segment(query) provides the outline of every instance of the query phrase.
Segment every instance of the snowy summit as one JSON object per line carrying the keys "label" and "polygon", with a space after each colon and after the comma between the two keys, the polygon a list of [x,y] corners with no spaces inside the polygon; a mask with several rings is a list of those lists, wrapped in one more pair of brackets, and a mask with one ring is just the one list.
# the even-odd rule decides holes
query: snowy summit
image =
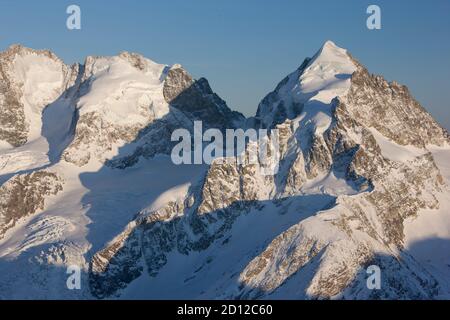
{"label": "snowy summit", "polygon": [[[13,46],[0,54],[0,295],[0,299],[102,299],[106,298],[239,299],[422,299],[448,298],[450,294],[448,244],[450,240],[450,139],[448,134],[414,98],[406,87],[371,74],[345,50],[328,40],[312,58],[308,58],[261,100],[254,117],[248,118],[233,110],[215,93],[206,79],[194,79],[182,66],[158,64],[138,54],[125,52],[113,57],[88,56],[83,64],[67,65],[50,51]],[[279,130],[280,154],[279,171],[273,175],[263,175],[261,163],[251,165],[214,162],[210,165],[174,165],[170,159],[172,131],[183,127],[192,133],[194,121],[202,121],[204,129],[270,128]],[[383,272],[380,290],[370,290],[366,283],[368,265],[378,266]],[[81,267],[81,290],[67,290],[67,268],[74,265]]]}

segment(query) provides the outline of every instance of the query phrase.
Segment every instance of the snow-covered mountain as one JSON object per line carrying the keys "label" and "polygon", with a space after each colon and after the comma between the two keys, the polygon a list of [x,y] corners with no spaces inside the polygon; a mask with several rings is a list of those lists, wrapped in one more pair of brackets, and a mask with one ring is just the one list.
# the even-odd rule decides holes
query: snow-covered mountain
{"label": "snow-covered mountain", "polygon": [[[83,65],[67,66],[52,53],[15,46],[0,54],[0,284],[0,298],[186,298],[193,299],[216,298],[286,299],[341,298],[349,299],[450,298],[450,165],[450,139],[448,134],[413,98],[406,87],[371,74],[345,50],[328,40],[320,50],[284,79],[262,100],[254,117],[248,119],[231,109],[211,89],[206,79],[194,80],[183,67],[160,65],[139,55],[125,52],[115,57],[88,57]],[[195,120],[202,120],[204,128],[266,128],[279,130],[280,156],[279,171],[273,175],[263,175],[262,164],[239,164],[235,161],[214,162],[210,165],[173,165],[169,155],[174,145],[170,138],[174,129],[185,128],[192,132]],[[82,269],[81,290],[68,290],[66,268],[75,264]],[[367,268],[371,264],[381,268],[381,288],[373,291],[366,286]]]}

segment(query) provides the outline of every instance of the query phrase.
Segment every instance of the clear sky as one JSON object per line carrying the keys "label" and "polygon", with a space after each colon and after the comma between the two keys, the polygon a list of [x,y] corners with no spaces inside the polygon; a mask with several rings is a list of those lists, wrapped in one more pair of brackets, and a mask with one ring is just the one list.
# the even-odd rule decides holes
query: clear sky
{"label": "clear sky", "polygon": [[[313,55],[325,40],[331,39],[338,45],[347,49],[372,72],[407,85],[415,96],[434,116],[440,123],[450,129],[450,0],[406,1],[348,0],[344,1],[292,0],[163,0],[154,1],[132,0],[122,1],[82,0],[44,0],[40,1],[0,0],[0,51],[16,42],[34,48],[49,48],[68,63],[82,62],[87,55],[114,55],[122,51],[138,52],[157,62],[166,64],[181,63],[195,77],[206,77],[215,91],[226,101],[230,107],[247,115],[253,115],[260,100],[286,75],[298,67],[305,57]],[[66,27],[66,7],[72,3],[81,6],[82,30],[69,31]],[[366,10],[369,4],[378,4],[381,8],[382,30],[371,30],[366,29]]]}

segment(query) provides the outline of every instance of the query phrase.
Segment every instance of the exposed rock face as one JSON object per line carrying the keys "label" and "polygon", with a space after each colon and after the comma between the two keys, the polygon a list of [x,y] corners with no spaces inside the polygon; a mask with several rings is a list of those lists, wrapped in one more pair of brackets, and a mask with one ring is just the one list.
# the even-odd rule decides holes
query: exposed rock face
{"label": "exposed rock face", "polygon": [[[405,163],[395,162],[386,158],[370,130],[374,128],[401,145],[407,144],[423,147],[428,144],[442,145],[448,142],[447,133],[415,101],[404,87],[388,84],[380,77],[371,76],[358,64],[359,69],[353,74],[348,94],[334,101],[331,125],[321,136],[314,135],[305,150],[307,155],[301,159],[300,173],[290,171],[288,182],[303,183],[305,175],[310,178],[324,172],[340,173],[359,190],[367,190],[359,195],[339,196],[336,206],[293,227],[275,239],[262,254],[253,260],[241,274],[240,279],[247,289],[243,291],[244,297],[260,297],[272,292],[297,272],[302,273],[303,267],[321,252],[320,269],[313,277],[306,291],[309,297],[330,298],[343,293],[352,283],[361,268],[370,264],[379,251],[397,252],[403,248],[403,221],[423,208],[436,208],[439,204],[434,195],[447,188],[431,154],[427,152]],[[391,279],[387,291],[405,298],[429,298],[436,294],[436,280],[426,272],[423,279],[411,279],[415,286],[422,286],[421,291],[412,285],[406,288],[398,281]],[[407,275],[411,268],[416,268],[418,263],[409,259],[411,264],[394,262],[388,263],[389,275],[398,272]],[[380,118],[381,108],[390,114],[390,121]],[[356,234],[362,231],[371,238],[363,240]],[[385,258],[391,261],[399,259],[398,254],[393,254],[394,258]],[[320,229],[320,236],[310,231]],[[338,235],[330,239],[329,234]],[[424,128],[417,131],[417,126]],[[298,176],[303,178],[295,180]],[[301,171],[306,169],[306,174]]]}
{"label": "exposed rock face", "polygon": [[[194,80],[181,66],[176,65],[171,68],[153,62],[138,54],[124,52],[115,57],[87,57],[84,65],[67,66],[50,51],[28,49],[21,46],[13,46],[0,55],[0,139],[15,147],[35,139],[41,134],[41,119],[44,108],[62,95],[71,95],[73,107],[73,130],[70,144],[63,152],[62,159],[81,167],[91,161],[106,162],[110,165],[123,168],[133,164],[142,156],[149,158],[160,153],[169,153],[173,144],[164,143],[159,147],[155,147],[155,142],[170,141],[171,133],[178,128],[192,129],[193,120],[202,120],[205,127],[223,128],[234,128],[241,125],[245,119],[242,114],[230,110],[224,101],[212,91],[206,79]],[[135,144],[135,149],[124,153],[120,148],[126,144]],[[40,73],[45,75],[39,82],[34,80]]]}
{"label": "exposed rock face", "polygon": [[366,126],[375,128],[385,136],[390,139],[401,145],[413,145],[419,147],[424,147],[428,144],[438,145],[442,145],[449,141],[448,134],[431,116],[411,95],[407,87],[396,82],[389,83],[380,76],[370,75],[364,67],[358,64],[358,70],[352,75],[350,91],[347,96],[348,109],[352,116]]}
{"label": "exposed rock face", "polygon": [[131,166],[137,163],[141,157],[148,159],[158,154],[170,154],[176,142],[171,141],[171,135],[177,129],[183,128],[188,130],[193,134],[193,125],[194,121],[202,121],[203,129],[216,128],[223,130],[227,128],[236,128],[242,126],[245,119],[243,115],[235,111],[231,111],[224,101],[216,94],[212,91],[206,79],[202,78],[198,80],[194,80],[180,65],[175,65],[169,68],[162,84],[162,88],[164,99],[170,109],[167,114],[160,118],[156,118],[149,121],[147,126],[134,135],[134,140],[137,144],[136,149],[132,153],[125,155],[121,155],[107,162],[109,166],[123,169]]}
{"label": "exposed rock face", "polygon": [[88,163],[93,158],[102,162],[106,160],[105,154],[112,151],[115,144],[120,142],[131,143],[137,137],[139,133],[145,126],[145,124],[139,125],[129,125],[117,126],[107,122],[98,114],[94,112],[90,112],[81,116],[78,121],[74,140],[68,149],[64,152],[63,157],[66,161],[82,166]]}
{"label": "exposed rock face", "polygon": [[63,189],[63,181],[56,173],[47,171],[36,171],[32,173],[17,175],[9,180],[0,187],[0,240],[3,236],[5,231],[13,227],[17,221],[44,209],[46,198],[50,196],[55,195]]}
{"label": "exposed rock face", "polygon": [[176,65],[169,70],[165,80],[163,92],[165,100],[176,108],[184,113],[193,120],[201,120],[205,122],[205,127],[208,127],[221,129],[234,128],[242,126],[245,119],[243,115],[235,111],[231,111],[223,100],[216,94],[212,90],[209,85],[208,81],[204,78],[194,81],[190,75],[179,65]]}
{"label": "exposed rock face", "polygon": [[[426,149],[426,145],[447,145],[449,136],[410,95],[405,87],[388,83],[380,77],[369,75],[363,67],[343,51],[328,43],[313,59],[307,59],[300,68],[286,78],[261,103],[254,121],[255,125],[280,130],[280,170],[273,176],[261,176],[261,164],[239,165],[235,162],[213,163],[201,184],[191,189],[183,202],[172,202],[158,211],[142,211],[120,236],[95,255],[92,261],[90,281],[93,294],[103,298],[117,293],[146,271],[151,277],[158,277],[159,271],[168,261],[170,254],[177,252],[184,255],[197,250],[205,250],[230,233],[237,218],[248,213],[260,210],[267,199],[282,210],[295,210],[297,199],[317,192],[334,197],[334,201],[322,203],[314,215],[295,224],[273,239],[239,271],[236,284],[229,284],[224,298],[258,298],[282,296],[283,288],[300,279],[309,279],[298,291],[301,298],[431,298],[438,293],[438,282],[409,255],[402,252],[404,236],[403,230],[404,220],[417,214],[421,208],[438,208],[439,203],[435,195],[448,190],[431,153]],[[365,268],[372,264],[380,266],[388,276],[383,280],[384,292],[368,292],[365,288]],[[406,145],[419,148],[415,156],[406,160],[393,159],[384,149],[383,143],[378,134],[394,142],[400,147]],[[188,86],[196,86],[182,71],[173,71],[171,77]],[[324,86],[317,85],[311,72],[323,72]],[[340,179],[346,184],[338,188],[334,186],[330,179]],[[181,95],[170,85],[165,96]],[[323,188],[315,192],[313,181],[322,181]],[[336,82],[335,74],[342,76]],[[307,92],[312,85],[316,90]]]}
{"label": "exposed rock face", "polygon": [[194,80],[181,65],[175,65],[168,70],[163,89],[163,93],[165,100],[169,103],[175,99],[187,89],[192,86],[195,82]]}
{"label": "exposed rock face", "polygon": [[[302,267],[322,251],[321,262],[328,269],[314,275],[307,294],[312,297],[331,298],[343,292],[350,286],[361,266],[369,265],[382,247],[395,252],[403,247],[403,222],[405,218],[416,214],[420,208],[434,208],[439,204],[433,195],[444,187],[439,181],[439,171],[427,154],[408,166],[389,170],[389,175],[375,181],[374,191],[356,196],[342,196],[338,198],[336,206],[291,228],[272,241],[263,253],[253,260],[242,273],[240,279],[247,289],[243,294],[248,298],[255,298],[273,291],[296,272],[301,272]],[[415,298],[417,293],[412,290],[404,292],[402,296],[406,298]],[[362,232],[369,237],[363,241],[357,233]],[[407,265],[399,264],[396,269],[409,268]],[[428,276],[429,281],[437,283],[432,277]],[[388,285],[395,287],[396,281]],[[421,298],[431,298],[431,294]],[[425,286],[425,290],[434,291]],[[318,236],[314,231],[321,232]],[[407,274],[407,269],[401,272]]]}
{"label": "exposed rock face", "polygon": [[15,91],[15,89],[6,73],[6,64],[0,64],[0,107],[3,112],[0,113],[0,139],[5,141],[15,147],[19,146],[25,143],[27,139],[28,128],[25,120],[25,116],[23,106],[20,101],[20,93]]}
{"label": "exposed rock face", "polygon": [[[169,154],[174,144],[169,141],[173,130],[180,128],[192,129],[194,120],[202,120],[205,127],[234,128],[245,120],[241,114],[230,110],[224,101],[212,91],[206,79],[194,80],[179,64],[172,67],[157,64],[139,55],[125,52],[116,57],[88,57],[83,68],[83,73],[77,101],[77,112],[78,116],[73,141],[63,154],[63,159],[82,167],[92,160],[103,162],[112,167],[123,168],[134,165],[141,157],[150,158],[157,154]],[[122,152],[121,147],[131,143],[136,147],[130,151]],[[106,90],[114,92],[110,94],[106,94]]]}
{"label": "exposed rock face", "polygon": [[82,70],[81,82],[76,101],[77,119],[72,142],[63,153],[63,159],[82,167],[92,160],[102,163],[113,156],[122,145],[134,142],[141,132],[157,118],[168,112],[167,107],[158,95],[162,89],[160,79],[166,66],[157,64],[139,55],[125,52],[115,57],[87,57]]}
{"label": "exposed rock face", "polygon": [[[441,196],[450,194],[448,182],[436,155],[436,150],[448,150],[450,143],[449,136],[413,98],[405,87],[372,75],[343,49],[327,41],[315,56],[307,59],[262,100],[255,117],[248,119],[230,109],[211,89],[206,79],[195,80],[179,64],[171,67],[154,63],[140,55],[126,52],[114,57],[88,57],[84,65],[68,67],[49,52],[13,47],[0,55],[0,139],[21,150],[8,149],[1,166],[4,183],[0,188],[0,239],[15,225],[27,230],[18,242],[12,266],[28,266],[33,282],[29,288],[48,297],[55,297],[52,287],[65,285],[60,268],[73,263],[83,270],[83,290],[75,298],[102,298],[121,297],[144,283],[150,298],[162,297],[249,299],[269,298],[314,299],[425,299],[438,297],[445,289],[439,276],[427,269],[405,250],[405,222],[425,209],[432,210],[442,207]],[[267,175],[265,162],[250,163],[248,148],[240,164],[234,156],[216,160],[194,177],[174,179],[172,172],[152,173],[162,168],[176,169],[169,158],[164,156],[137,165],[140,160],[170,154],[174,145],[170,137],[176,129],[183,128],[193,133],[193,122],[201,119],[204,128],[232,129],[247,126],[270,129],[269,140],[278,139],[280,156],[277,171]],[[49,145],[63,146],[50,161],[31,166],[27,163],[37,157],[26,147],[41,135],[40,125],[46,106],[56,109],[55,118],[68,112],[64,137],[45,136]],[[366,285],[366,268],[374,264],[382,269],[382,290],[370,291]],[[12,272],[10,277],[0,276],[0,297],[15,296],[10,284],[20,281],[21,274]],[[35,79],[36,65],[45,71],[42,82]],[[11,253],[4,243],[0,242],[0,258]],[[21,226],[19,220],[36,214],[32,223]],[[163,193],[151,194],[160,183]],[[91,163],[100,168],[99,172],[91,172]],[[249,141],[247,147],[255,147],[255,141]],[[0,259],[0,267],[10,264]],[[153,288],[163,286],[160,293]]]}
{"label": "exposed rock face", "polygon": [[189,119],[182,113],[174,109],[171,112],[162,118],[154,120],[151,124],[139,131],[136,135],[133,141],[136,141],[136,147],[131,153],[117,156],[111,159],[106,161],[106,165],[115,168],[123,169],[134,166],[141,158],[149,159],[159,154],[164,154],[169,155],[176,143],[171,141],[172,132],[178,129],[186,127],[190,128],[193,126]]}
{"label": "exposed rock face", "polygon": [[[19,45],[15,45],[0,54],[0,139],[7,142],[14,147],[20,146],[40,134],[40,116],[44,108],[59,97],[64,91],[74,84],[78,70],[77,65],[69,66],[65,65],[61,60],[48,50],[33,50]],[[35,79],[39,78],[40,86],[36,86]]]}
{"label": "exposed rock face", "polygon": [[282,123],[287,119],[292,119],[298,116],[302,111],[304,101],[293,101],[292,96],[285,94],[293,89],[299,81],[301,76],[311,59],[307,57],[298,69],[283,79],[277,86],[274,91],[273,91],[263,98],[258,107],[256,115],[257,125],[270,128]]}

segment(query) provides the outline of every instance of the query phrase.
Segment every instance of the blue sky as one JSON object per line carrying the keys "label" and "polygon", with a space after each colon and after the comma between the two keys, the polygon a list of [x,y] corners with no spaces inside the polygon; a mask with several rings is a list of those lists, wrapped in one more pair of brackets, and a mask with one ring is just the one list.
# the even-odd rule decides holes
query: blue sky
{"label": "blue sky", "polygon": [[[259,102],[284,76],[298,67],[305,57],[313,55],[325,40],[331,39],[340,46],[346,48],[373,73],[381,74],[386,78],[408,85],[414,96],[430,111],[439,122],[450,129],[450,17],[450,0],[418,1],[380,1],[350,0],[346,1],[254,0],[173,0],[145,1],[141,0],[115,1],[46,0],[40,1],[0,0],[0,51],[16,42],[30,47],[50,49],[68,63],[82,62],[87,55],[113,55],[125,50],[140,53],[157,62],[166,64],[181,63],[197,78],[203,76],[209,80],[213,88],[232,108],[253,116]],[[71,4],[80,5],[82,12],[82,30],[70,31],[66,28],[66,7]],[[382,30],[369,31],[366,27],[366,9],[369,4],[378,4],[382,11]]]}

